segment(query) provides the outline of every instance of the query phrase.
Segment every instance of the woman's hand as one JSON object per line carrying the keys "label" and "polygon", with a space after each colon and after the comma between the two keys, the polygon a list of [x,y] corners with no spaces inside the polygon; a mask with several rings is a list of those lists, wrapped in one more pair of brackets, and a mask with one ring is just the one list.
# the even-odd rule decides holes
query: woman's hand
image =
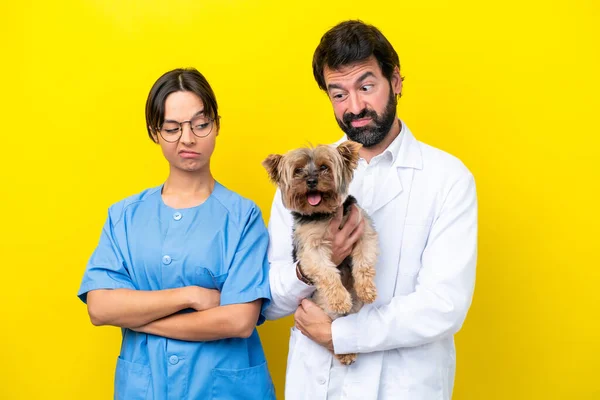
{"label": "woman's hand", "polygon": [[197,311],[201,311],[217,307],[220,305],[220,291],[212,289],[208,289],[198,286],[188,286],[183,288],[186,292],[186,297],[187,297],[189,306]]}

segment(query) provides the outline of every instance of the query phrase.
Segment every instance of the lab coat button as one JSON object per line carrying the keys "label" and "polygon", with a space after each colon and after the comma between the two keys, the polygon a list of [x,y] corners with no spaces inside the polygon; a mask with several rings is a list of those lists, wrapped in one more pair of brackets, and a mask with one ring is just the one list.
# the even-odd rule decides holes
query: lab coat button
{"label": "lab coat button", "polygon": [[176,212],[173,216],[174,220],[178,221],[181,220],[182,216],[183,215],[179,212]]}
{"label": "lab coat button", "polygon": [[318,377],[318,382],[320,385],[324,385],[326,383],[326,379],[322,377],[320,377],[319,379]]}
{"label": "lab coat button", "polygon": [[162,261],[165,265],[169,265],[170,264],[172,260],[170,256],[166,255],[164,257],[163,255]]}
{"label": "lab coat button", "polygon": [[179,360],[177,356],[173,355],[169,357],[169,363],[173,365],[177,364]]}

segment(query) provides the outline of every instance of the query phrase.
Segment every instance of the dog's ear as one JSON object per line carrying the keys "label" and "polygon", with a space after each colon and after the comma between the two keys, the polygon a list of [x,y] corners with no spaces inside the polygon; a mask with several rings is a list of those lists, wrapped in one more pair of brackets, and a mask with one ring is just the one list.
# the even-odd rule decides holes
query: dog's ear
{"label": "dog's ear", "polygon": [[358,165],[359,155],[359,149],[363,146],[355,141],[348,140],[338,145],[337,150],[343,158],[345,164],[348,168],[352,170],[356,169]]}
{"label": "dog's ear", "polygon": [[263,167],[267,170],[270,178],[275,184],[279,183],[281,176],[279,170],[280,165],[283,157],[282,155],[274,154],[270,154],[262,163]]}

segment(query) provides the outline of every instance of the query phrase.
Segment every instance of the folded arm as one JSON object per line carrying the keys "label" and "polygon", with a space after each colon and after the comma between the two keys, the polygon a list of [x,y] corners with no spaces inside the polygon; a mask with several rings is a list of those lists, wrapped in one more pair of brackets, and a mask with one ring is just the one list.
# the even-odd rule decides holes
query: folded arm
{"label": "folded arm", "polygon": [[199,310],[219,306],[219,291],[192,286],[173,289],[147,291],[128,289],[107,289],[93,290],[87,293],[87,300],[88,312],[91,322],[95,325],[111,325],[126,328],[132,328],[141,326],[188,308]]}
{"label": "folded arm", "polygon": [[166,337],[173,339],[189,341],[207,341],[231,338],[248,338],[253,332],[258,321],[262,300],[260,299],[249,303],[228,305],[197,312],[173,315],[134,329],[136,331]]}

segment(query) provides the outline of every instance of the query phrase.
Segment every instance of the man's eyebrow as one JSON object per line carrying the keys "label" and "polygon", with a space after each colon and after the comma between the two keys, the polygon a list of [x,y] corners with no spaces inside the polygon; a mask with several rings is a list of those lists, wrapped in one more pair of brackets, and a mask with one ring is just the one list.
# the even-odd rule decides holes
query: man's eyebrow
{"label": "man's eyebrow", "polygon": [[[355,82],[358,83],[362,82],[364,80],[369,77],[375,77],[375,75],[373,72],[369,71],[367,71],[358,78]],[[328,88],[328,90],[337,89],[343,89],[340,85],[333,83],[332,83],[327,86]]]}
{"label": "man's eyebrow", "polygon": [[[204,109],[201,110],[195,113],[192,117],[192,119],[200,115],[204,114]],[[165,122],[172,122],[179,123],[179,121],[177,121],[169,119],[165,119],[164,123]]]}
{"label": "man's eyebrow", "polygon": [[342,89],[342,87],[340,85],[332,83],[333,84],[328,84],[328,90],[335,89]]}
{"label": "man's eyebrow", "polygon": [[375,77],[375,74],[373,72],[369,71],[361,75],[357,81],[357,82],[361,82],[367,78],[370,77]]}

